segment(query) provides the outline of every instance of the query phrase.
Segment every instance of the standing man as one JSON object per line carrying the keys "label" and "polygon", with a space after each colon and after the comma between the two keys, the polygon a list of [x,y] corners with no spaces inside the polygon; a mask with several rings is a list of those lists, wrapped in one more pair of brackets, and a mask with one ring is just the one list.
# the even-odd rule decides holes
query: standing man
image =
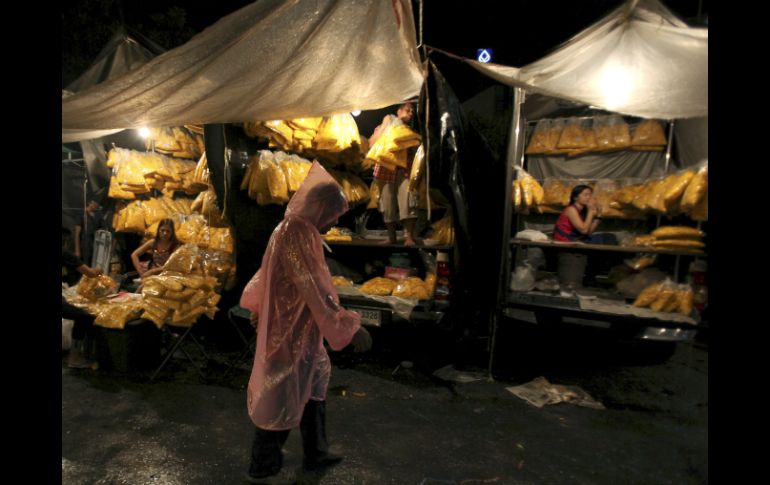
{"label": "standing man", "polygon": [[252,324],[258,328],[255,358],[247,392],[247,407],[249,415],[256,428],[251,454],[251,463],[246,479],[252,483],[264,483],[260,480],[280,473],[283,462],[282,448],[292,428],[300,426],[303,445],[303,467],[307,470],[315,470],[338,463],[342,457],[329,453],[325,429],[325,401],[331,370],[331,364],[323,343],[324,338],[333,350],[341,350],[352,342],[356,352],[371,349],[371,336],[361,325],[360,315],[342,308],[324,257],[321,234],[327,231],[349,208],[342,189],[318,162],[314,162],[306,179],[289,201],[284,218],[272,233],[259,270],[246,286],[239,304],[252,312]]}
{"label": "standing man", "polygon": [[[95,363],[86,357],[86,350],[90,343],[87,339],[93,330],[94,317],[85,311],[70,304],[62,297],[62,317],[73,320],[74,324],[72,332],[72,345],[68,356],[67,365],[71,368],[90,368]],[[87,265],[64,247],[66,240],[71,236],[69,229],[62,227],[62,281],[74,285],[82,274],[93,278],[100,275],[104,272],[99,268],[93,268]]]}
{"label": "standing man", "polygon": [[102,206],[102,199],[104,198],[105,190],[100,188],[90,199],[85,209],[85,213],[81,218],[80,223],[74,226],[74,239],[75,255],[88,264],[92,263],[92,259],[95,234],[98,229],[109,229],[109,223],[106,221],[105,212]]}
{"label": "standing man", "polygon": [[[405,238],[405,246],[412,246],[416,244],[414,237],[414,227],[417,216],[415,208],[409,206],[409,175],[415,150],[409,149],[406,157],[408,164],[406,168],[398,168],[394,171],[379,164],[375,164],[373,175],[380,188],[380,197],[378,207],[383,216],[388,233],[387,244],[395,244],[397,223],[400,220],[404,228]],[[414,116],[414,104],[409,101],[400,105],[395,115],[386,115],[380,125],[376,127],[368,142],[371,147],[389,127],[399,124],[409,124]]]}

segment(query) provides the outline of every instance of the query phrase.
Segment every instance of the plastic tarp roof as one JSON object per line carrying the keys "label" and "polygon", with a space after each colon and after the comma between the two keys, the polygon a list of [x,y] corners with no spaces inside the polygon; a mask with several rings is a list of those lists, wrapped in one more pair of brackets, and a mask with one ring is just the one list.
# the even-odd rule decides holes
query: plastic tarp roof
{"label": "plastic tarp roof", "polygon": [[62,99],[62,141],[70,141],[98,136],[88,131],[133,128],[144,126],[177,126],[190,123],[223,123],[318,116],[356,110],[378,109],[418,95],[423,81],[415,41],[415,31],[411,3],[407,0],[321,0],[310,2],[287,0],[261,0],[228,15],[181,46],[165,53],[123,76]]}
{"label": "plastic tarp roof", "polygon": [[471,65],[483,73],[507,85],[521,87],[529,91],[570,100],[615,112],[641,117],[665,119],[700,117],[708,115],[708,28],[690,28],[656,0],[640,0],[625,3],[595,24],[578,34],[547,56],[538,61],[520,68],[468,60]]}
{"label": "plastic tarp roof", "polygon": [[[129,35],[124,28],[120,28],[112,37],[100,52],[89,68],[74,81],[67,86],[65,90],[76,93],[106,80],[118,77],[146,63],[157,55],[165,51],[162,47],[138,34]],[[140,41],[134,39],[135,35]]]}
{"label": "plastic tarp roof", "polygon": [[[142,35],[134,31],[129,35],[125,27],[120,27],[99,53],[88,69],[62,91],[62,99],[95,85],[111,79],[119,77],[127,72],[137,68],[149,61],[157,55],[163,53],[165,49]],[[74,131],[68,136],[62,138],[65,142],[96,138],[113,134],[122,130],[114,129],[112,130],[88,131],[88,136],[77,136],[78,131]]]}

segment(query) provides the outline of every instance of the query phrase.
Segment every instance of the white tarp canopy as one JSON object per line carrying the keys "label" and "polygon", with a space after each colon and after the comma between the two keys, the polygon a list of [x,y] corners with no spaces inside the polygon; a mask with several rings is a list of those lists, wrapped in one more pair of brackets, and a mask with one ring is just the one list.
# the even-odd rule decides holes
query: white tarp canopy
{"label": "white tarp canopy", "polygon": [[520,68],[468,60],[476,69],[507,85],[521,87],[525,90],[565,99],[619,113],[647,118],[676,119],[707,116],[708,112],[708,28],[690,28],[656,0],[632,0],[616,9],[600,21],[575,36],[552,53],[538,61]]}
{"label": "white tarp canopy", "polygon": [[[136,33],[132,36],[127,32],[125,27],[120,27],[99,53],[94,61],[85,72],[67,86],[66,90],[72,93],[76,93],[107,80],[118,77],[146,63],[159,54],[165,51],[162,47]],[[134,36],[138,37],[142,41],[136,40]]]}
{"label": "white tarp canopy", "polygon": [[356,110],[378,109],[418,95],[423,81],[416,48],[414,20],[410,0],[322,0],[298,2],[294,0],[260,0],[221,19],[183,45],[165,53],[127,74],[62,99],[62,138],[65,142],[91,138],[100,134],[94,131],[157,126],[235,122],[319,116]]}

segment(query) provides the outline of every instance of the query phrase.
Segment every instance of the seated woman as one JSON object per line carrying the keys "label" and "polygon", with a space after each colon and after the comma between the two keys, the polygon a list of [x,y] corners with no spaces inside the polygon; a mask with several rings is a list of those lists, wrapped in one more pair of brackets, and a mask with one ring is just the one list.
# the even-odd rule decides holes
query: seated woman
{"label": "seated woman", "polygon": [[582,242],[598,244],[617,244],[617,239],[614,234],[594,234],[601,220],[601,208],[593,195],[593,189],[587,185],[579,185],[573,188],[570,197],[570,203],[559,216],[555,224],[553,236],[554,241],[569,242]]}
{"label": "seated woman", "polygon": [[[149,240],[134,251],[131,256],[132,262],[135,268],[141,277],[146,277],[161,273],[166,262],[174,251],[181,246],[181,242],[177,239],[173,222],[171,219],[163,219],[159,223],[155,238]],[[140,262],[139,257],[146,253],[151,253],[151,259],[146,269]]]}

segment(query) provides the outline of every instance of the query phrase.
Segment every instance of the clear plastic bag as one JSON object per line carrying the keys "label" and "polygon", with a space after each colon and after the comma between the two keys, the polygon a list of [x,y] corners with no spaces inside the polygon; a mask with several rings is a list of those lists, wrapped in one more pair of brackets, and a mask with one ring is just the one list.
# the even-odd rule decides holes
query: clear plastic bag
{"label": "clear plastic bag", "polygon": [[511,290],[524,292],[532,290],[535,286],[535,270],[528,264],[524,263],[524,264],[517,266],[514,271],[511,278]]}

